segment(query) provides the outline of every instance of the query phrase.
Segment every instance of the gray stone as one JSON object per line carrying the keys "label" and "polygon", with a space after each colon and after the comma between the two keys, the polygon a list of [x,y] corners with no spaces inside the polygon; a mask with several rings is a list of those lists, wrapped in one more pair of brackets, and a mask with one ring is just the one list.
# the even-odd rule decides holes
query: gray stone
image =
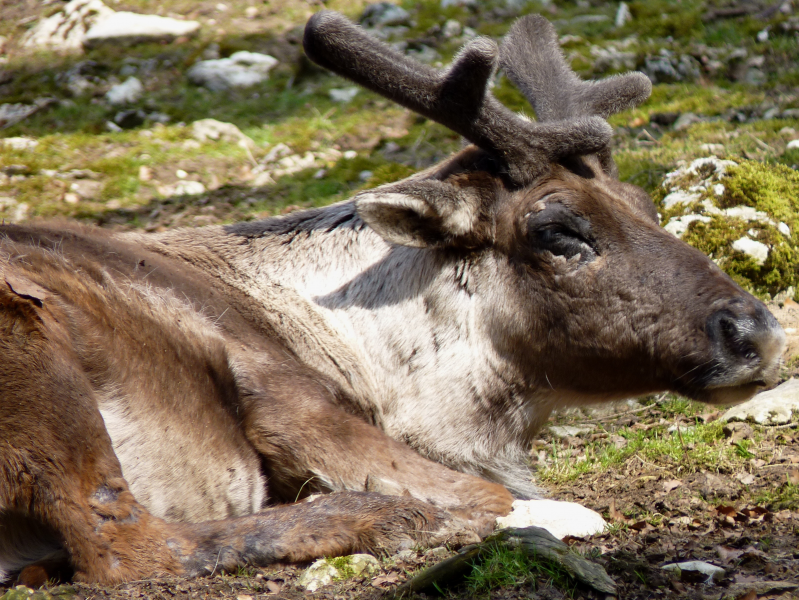
{"label": "gray stone", "polygon": [[200,24],[196,21],[188,21],[165,17],[120,11],[99,20],[87,31],[83,39],[83,46],[92,47],[103,43],[130,44],[145,42],[170,41],[178,37],[192,35],[199,30]]}
{"label": "gray stone", "polygon": [[143,124],[146,118],[146,114],[140,110],[125,110],[116,114],[113,121],[115,124],[123,129],[131,129],[139,126]]}
{"label": "gray stone", "polygon": [[192,124],[192,135],[194,139],[200,142],[217,141],[236,143],[251,149],[255,148],[255,143],[236,126],[232,123],[228,123],[209,118],[196,121]]}
{"label": "gray stone", "polygon": [[4,104],[0,105],[0,127],[9,127],[23,120],[38,111],[39,107],[33,103],[33,105],[18,103],[12,104]]}
{"label": "gray stone", "polygon": [[593,425],[584,425],[582,426],[550,426],[549,431],[558,438],[574,437],[589,433],[594,430],[595,426]]}
{"label": "gray stone", "polygon": [[496,518],[497,529],[513,528],[535,526],[545,529],[559,540],[568,535],[582,537],[598,534],[605,531],[607,524],[599,513],[575,503],[547,500],[517,500],[512,503],[513,510],[508,516]]}
{"label": "gray stone", "polygon": [[108,103],[112,105],[116,105],[131,104],[136,102],[141,99],[144,93],[144,88],[141,82],[135,77],[130,77],[124,82],[116,85],[109,89],[105,96]]}
{"label": "gray stone", "polygon": [[368,5],[364,10],[360,19],[361,24],[368,27],[379,27],[403,25],[410,25],[410,13],[401,7],[389,2],[378,2]]}
{"label": "gray stone", "polygon": [[721,579],[725,573],[725,569],[722,568],[703,561],[687,561],[685,562],[668,564],[661,568],[668,571],[673,571],[677,570],[682,571],[694,571],[706,575],[709,580]]}
{"label": "gray stone", "polygon": [[352,86],[354,87],[330,89],[329,94],[332,101],[336,102],[345,103],[352,101],[359,92],[360,88]]}
{"label": "gray stone", "polygon": [[674,124],[673,127],[676,131],[679,131],[687,128],[697,123],[707,120],[691,112],[687,112],[680,115],[680,116]]}
{"label": "gray stone", "polygon": [[227,58],[222,59],[201,61],[196,63],[188,70],[187,75],[192,83],[203,86],[213,91],[220,91],[237,87],[248,87],[267,80],[269,71],[279,62],[274,57],[263,54],[244,51],[239,51]]}
{"label": "gray stone", "polygon": [[757,423],[767,425],[777,425],[791,422],[793,411],[799,412],[799,379],[790,379],[772,390],[762,392],[750,400],[744,403],[731,408],[720,418],[726,421],[737,420],[744,421],[751,420]]}
{"label": "gray stone", "polygon": [[448,19],[445,23],[441,31],[442,36],[446,39],[449,39],[461,35],[463,28],[461,24],[457,21],[453,19]]}

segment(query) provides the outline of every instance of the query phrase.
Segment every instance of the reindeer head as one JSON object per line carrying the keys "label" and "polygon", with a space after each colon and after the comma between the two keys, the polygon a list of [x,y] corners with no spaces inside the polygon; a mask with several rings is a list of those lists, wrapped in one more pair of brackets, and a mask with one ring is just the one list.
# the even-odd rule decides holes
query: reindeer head
{"label": "reindeer head", "polygon": [[[775,380],[785,334],[763,304],[737,286],[710,259],[658,227],[656,209],[644,189],[619,181],[610,150],[611,129],[603,118],[644,101],[652,90],[649,80],[639,72],[595,82],[582,82],[568,67],[559,48],[554,28],[540,15],[521,18],[498,47],[491,39],[478,38],[464,47],[447,70],[438,71],[412,61],[374,39],[336,13],[322,11],[310,19],[303,39],[307,55],[319,64],[461,134],[473,144],[439,165],[401,181],[359,194],[355,201],[361,218],[389,243],[428,249],[469,261],[477,272],[471,281],[487,305],[483,324],[498,352],[516,366],[529,387],[554,389],[562,401],[586,402],[670,389],[709,402],[739,401]],[[499,65],[535,107],[537,123],[511,112],[492,96],[487,85]]]}

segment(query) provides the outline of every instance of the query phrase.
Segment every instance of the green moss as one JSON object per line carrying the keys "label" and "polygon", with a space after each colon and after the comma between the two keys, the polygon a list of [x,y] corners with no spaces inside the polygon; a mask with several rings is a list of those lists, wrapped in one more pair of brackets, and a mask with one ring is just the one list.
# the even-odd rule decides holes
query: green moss
{"label": "green moss", "polygon": [[[708,192],[703,194],[719,208],[724,209],[740,206],[751,207],[765,214],[771,222],[750,221],[740,218],[706,212],[700,202],[688,207],[678,205],[662,212],[664,223],[679,215],[704,212],[710,218],[710,222],[693,221],[682,239],[709,256],[742,287],[764,299],[790,287],[799,288],[799,173],[783,165],[744,160],[734,157],[739,165],[728,168],[726,176],[719,180],[725,190],[720,199]],[[751,257],[733,249],[733,243],[744,236],[769,246],[769,255],[761,266]],[[698,182],[696,177],[686,176],[676,183],[680,189],[685,189]],[[653,195],[657,203],[669,191],[660,187]],[[777,228],[780,223],[788,226],[790,235],[786,235]]]}
{"label": "green moss", "polygon": [[405,178],[413,174],[416,171],[407,165],[396,163],[387,163],[376,168],[373,173],[372,177],[368,180],[363,189],[373,188],[386,183],[391,183]]}
{"label": "green moss", "polygon": [[326,558],[325,561],[336,569],[340,575],[339,574],[339,579],[347,579],[352,577],[356,574],[352,564],[352,556],[341,556],[339,557]]}
{"label": "green moss", "polygon": [[699,37],[704,34],[704,27],[701,17],[702,3],[691,1],[686,1],[678,3],[646,0],[631,2],[629,6],[633,19],[631,23],[626,26],[629,32],[641,32],[648,37],[659,38],[671,37],[692,39]]}

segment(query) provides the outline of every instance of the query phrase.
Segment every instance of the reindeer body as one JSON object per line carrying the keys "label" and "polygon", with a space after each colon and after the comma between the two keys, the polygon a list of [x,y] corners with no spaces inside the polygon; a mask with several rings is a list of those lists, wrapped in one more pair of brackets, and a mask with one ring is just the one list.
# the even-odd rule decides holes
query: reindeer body
{"label": "reindeer body", "polygon": [[[658,227],[652,202],[641,189],[617,181],[602,117],[646,98],[649,83],[636,76],[583,85],[565,67],[550,26],[538,17],[520,21],[502,46],[503,67],[534,103],[542,123],[525,122],[499,105],[484,88],[497,63],[497,47],[482,39],[465,48],[449,71],[436,74],[396,56],[336,15],[321,12],[308,26],[305,48],[313,59],[454,129],[476,143],[437,167],[333,206],[254,223],[149,234],[113,234],[61,224],[0,227],[0,428],[8,443],[0,451],[0,577],[23,569],[23,579],[66,562],[82,579],[111,582],[168,572],[195,575],[250,562],[259,564],[360,550],[381,551],[412,543],[469,538],[489,532],[496,516],[508,513],[513,497],[536,494],[523,458],[533,435],[554,408],[668,389],[711,402],[743,399],[774,379],[784,336],[772,316],[705,257]],[[569,102],[555,103],[528,74],[568,87]],[[310,502],[275,506],[318,492],[336,492]],[[541,37],[541,50],[525,47]]]}

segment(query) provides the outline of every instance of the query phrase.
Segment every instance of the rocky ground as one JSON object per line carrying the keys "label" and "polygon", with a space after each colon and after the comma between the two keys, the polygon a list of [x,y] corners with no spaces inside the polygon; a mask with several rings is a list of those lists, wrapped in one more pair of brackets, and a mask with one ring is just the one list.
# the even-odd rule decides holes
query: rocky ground
{"label": "rocky ground", "polygon": [[[364,1],[245,0],[207,1],[83,0],[79,2],[0,0],[0,219],[16,222],[57,216],[113,228],[157,230],[260,218],[342,200],[354,191],[403,177],[436,162],[461,145],[456,135],[312,66],[300,52],[302,24],[321,6],[342,11],[402,51],[430,64],[445,63],[461,44],[477,34],[500,37],[517,15],[542,11],[557,27],[566,56],[583,77],[601,77],[630,69],[644,70],[656,85],[648,104],[612,118],[620,178],[645,187],[656,200],[664,227],[704,251],[742,285],[766,300],[789,335],[782,380],[799,376],[799,46],[799,5],[792,1],[700,0],[630,2],[503,0],[430,0],[368,6]],[[557,415],[530,452],[541,483],[554,498],[575,500],[602,513],[612,525],[606,534],[569,542],[607,568],[623,598],[799,598],[799,427],[796,420],[781,425],[723,424],[713,409],[667,397],[642,399],[608,412],[581,411]],[[134,582],[119,586],[46,587],[51,595],[103,597],[317,597],[330,599],[385,596],[414,572],[452,553],[439,548],[383,560],[375,572],[334,583],[311,594],[298,583],[303,567],[283,566],[216,574],[209,579]],[[500,561],[496,570],[484,567],[440,590],[445,596],[511,598],[601,597],[551,570],[527,565],[519,571]],[[168,18],[157,35],[138,30],[88,35],[101,18],[128,11]],[[662,565],[689,560],[704,561],[725,569],[712,585],[693,572],[667,573]],[[531,112],[524,99],[500,76],[493,93],[511,108]]]}

